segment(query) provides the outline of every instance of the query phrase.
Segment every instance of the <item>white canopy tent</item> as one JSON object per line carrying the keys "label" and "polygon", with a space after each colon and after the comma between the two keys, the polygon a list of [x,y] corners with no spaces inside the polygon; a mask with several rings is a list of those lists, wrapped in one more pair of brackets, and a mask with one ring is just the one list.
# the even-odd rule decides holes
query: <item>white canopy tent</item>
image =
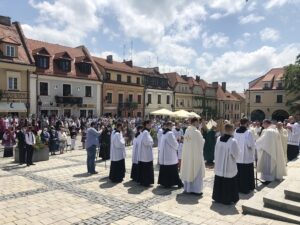
{"label": "white canopy tent", "polygon": [[189,112],[184,110],[180,110],[173,112],[173,113],[172,117],[179,118],[190,118],[191,116]]}
{"label": "white canopy tent", "polygon": [[168,116],[172,116],[173,114],[173,112],[169,110],[165,109],[159,109],[161,110],[157,110],[150,113],[151,115],[155,115]]}
{"label": "white canopy tent", "polygon": [[8,113],[11,112],[27,112],[27,111],[26,107],[24,103],[19,103],[11,102],[13,103],[0,102],[0,112],[4,112]]}
{"label": "white canopy tent", "polygon": [[198,113],[193,112],[189,112],[191,118],[192,117],[200,118],[202,117],[197,114]]}

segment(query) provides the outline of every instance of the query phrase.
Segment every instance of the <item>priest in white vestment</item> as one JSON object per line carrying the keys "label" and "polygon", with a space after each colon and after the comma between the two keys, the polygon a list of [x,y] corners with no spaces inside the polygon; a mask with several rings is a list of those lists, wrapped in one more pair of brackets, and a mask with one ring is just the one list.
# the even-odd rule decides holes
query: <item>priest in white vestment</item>
{"label": "priest in white vestment", "polygon": [[282,145],[285,159],[286,163],[287,161],[287,154],[288,138],[288,132],[284,127],[283,129],[283,125],[282,122],[278,122],[276,128],[277,126],[277,131],[279,132]]}
{"label": "priest in white vestment", "polygon": [[118,123],[115,130],[114,134],[112,138],[111,147],[111,154],[110,152],[111,160],[110,171],[109,175],[109,179],[113,182],[117,183],[122,182],[125,176],[126,169],[125,168],[125,156],[126,158],[125,149],[125,140],[122,134],[122,132],[123,128],[121,123]]}
{"label": "priest in white vestment", "polygon": [[215,169],[214,167],[215,175],[213,191],[213,197],[212,195],[213,200],[220,203],[227,204],[236,203],[239,199],[239,191],[238,178],[237,173],[238,175],[237,161],[239,154],[240,150],[237,141],[233,138],[232,133],[233,135],[234,128],[232,124],[226,124],[225,127],[224,135],[218,138],[215,148]]}
{"label": "priest in white vestment", "polygon": [[158,184],[159,184],[167,188],[169,188],[177,184],[179,188],[183,187],[182,181],[180,180],[178,170],[178,155],[177,157],[178,142],[173,132],[172,131],[172,122],[166,122],[166,128],[163,133],[161,143],[161,148],[159,154],[159,162],[160,168],[159,173]]}
{"label": "priest in white vestment", "polygon": [[181,178],[184,183],[184,191],[188,193],[192,193],[202,195],[203,185],[203,179],[205,175],[205,164],[203,154],[203,149],[205,141],[201,133],[198,129],[199,124],[199,120],[196,118],[191,118],[191,125],[187,128],[185,132],[182,153]]}
{"label": "priest in white vestment", "polygon": [[282,180],[283,176],[287,175],[286,169],[286,165],[283,152],[280,136],[277,130],[273,128],[270,120],[264,120],[263,125],[264,129],[260,137],[256,143],[256,147],[258,151],[258,155],[257,172],[261,172],[261,179],[264,180],[266,185],[275,180]]}

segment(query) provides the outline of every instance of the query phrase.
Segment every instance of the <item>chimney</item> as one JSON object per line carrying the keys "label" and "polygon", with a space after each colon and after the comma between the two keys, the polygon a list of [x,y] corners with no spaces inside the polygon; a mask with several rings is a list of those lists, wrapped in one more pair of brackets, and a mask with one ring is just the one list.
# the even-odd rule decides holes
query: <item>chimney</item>
{"label": "chimney", "polygon": [[108,55],[106,59],[107,62],[109,63],[113,63],[113,56],[112,55]]}
{"label": "chimney", "polygon": [[218,82],[213,82],[212,85],[213,87],[217,88],[218,86]]}
{"label": "chimney", "polygon": [[124,60],[123,62],[127,65],[131,67],[133,67],[133,63],[132,60],[127,60],[129,61]]}
{"label": "chimney", "polygon": [[0,24],[8,26],[11,26],[11,18],[10,17],[2,16],[0,14]]}
{"label": "chimney", "polygon": [[186,81],[188,81],[188,79],[187,75],[181,75],[182,78]]}
{"label": "chimney", "polygon": [[225,93],[226,91],[226,82],[222,82],[222,89]]}
{"label": "chimney", "polygon": [[199,82],[200,82],[200,76],[197,76],[196,74],[196,81]]}
{"label": "chimney", "polygon": [[153,70],[157,73],[159,73],[159,67],[154,67]]}

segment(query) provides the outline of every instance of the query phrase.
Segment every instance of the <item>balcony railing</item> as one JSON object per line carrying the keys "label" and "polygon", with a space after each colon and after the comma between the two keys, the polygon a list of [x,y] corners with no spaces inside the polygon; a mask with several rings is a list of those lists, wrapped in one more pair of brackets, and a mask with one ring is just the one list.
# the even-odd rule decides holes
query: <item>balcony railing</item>
{"label": "balcony railing", "polygon": [[118,106],[119,110],[133,110],[138,108],[138,103],[136,102],[126,102],[122,103],[118,103]]}
{"label": "balcony railing", "polygon": [[74,105],[78,104],[76,105],[81,105],[83,102],[83,98],[81,97],[65,96],[55,96],[56,103],[59,104],[67,104]]}
{"label": "balcony railing", "polygon": [[27,99],[28,92],[24,91],[7,90],[6,90],[4,91],[2,91],[2,95],[0,97],[3,99]]}

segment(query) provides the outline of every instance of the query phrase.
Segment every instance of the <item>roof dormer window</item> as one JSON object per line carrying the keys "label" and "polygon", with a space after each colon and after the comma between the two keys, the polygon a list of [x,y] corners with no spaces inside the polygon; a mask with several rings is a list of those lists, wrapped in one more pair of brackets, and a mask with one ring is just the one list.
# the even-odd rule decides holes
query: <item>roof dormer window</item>
{"label": "roof dormer window", "polygon": [[81,57],[76,57],[75,60],[76,65],[79,71],[84,74],[91,74],[91,66],[92,66],[91,62],[87,57],[83,56]]}
{"label": "roof dormer window", "polygon": [[10,45],[6,45],[6,56],[9,57],[15,57],[16,55],[16,46]]}
{"label": "roof dormer window", "polygon": [[47,56],[42,56],[40,55],[35,57],[36,62],[36,66],[39,68],[44,69],[48,69],[49,67],[49,57]]}
{"label": "roof dormer window", "polygon": [[71,70],[71,60],[67,59],[60,59],[58,60],[57,61],[57,62],[59,69],[65,72],[70,72]]}

